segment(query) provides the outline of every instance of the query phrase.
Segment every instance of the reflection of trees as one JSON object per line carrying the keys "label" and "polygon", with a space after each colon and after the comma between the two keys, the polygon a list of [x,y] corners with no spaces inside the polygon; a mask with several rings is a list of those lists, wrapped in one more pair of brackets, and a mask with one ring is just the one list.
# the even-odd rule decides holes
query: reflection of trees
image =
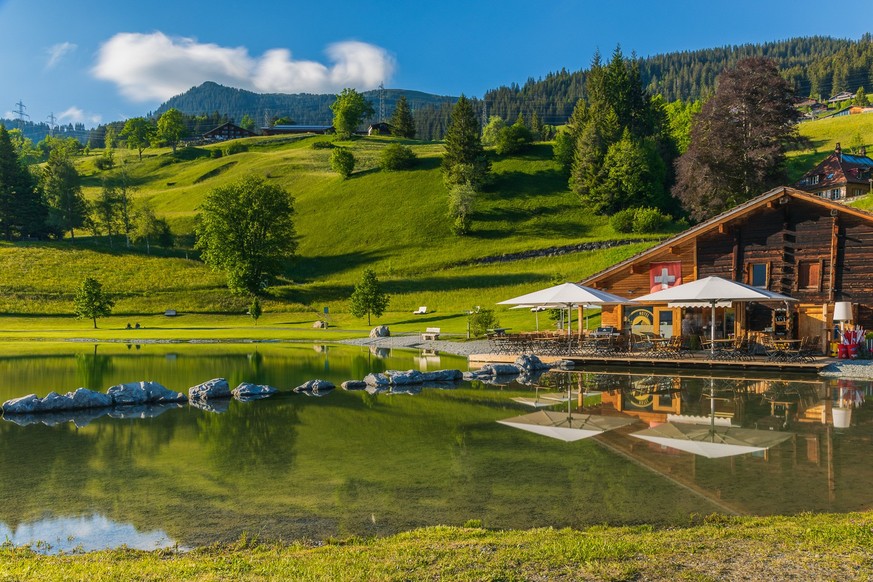
{"label": "reflection of trees", "polygon": [[104,385],[104,376],[112,370],[111,356],[105,355],[98,355],[97,351],[98,347],[95,343],[92,355],[85,353],[76,354],[76,362],[77,376],[81,386],[97,391],[103,391],[109,387]]}
{"label": "reflection of trees", "polygon": [[222,414],[203,414],[197,421],[201,443],[215,467],[227,475],[253,472],[258,479],[274,479],[277,466],[290,471],[295,457],[296,425],[299,421],[297,406],[281,396],[247,403],[232,402],[228,411]]}

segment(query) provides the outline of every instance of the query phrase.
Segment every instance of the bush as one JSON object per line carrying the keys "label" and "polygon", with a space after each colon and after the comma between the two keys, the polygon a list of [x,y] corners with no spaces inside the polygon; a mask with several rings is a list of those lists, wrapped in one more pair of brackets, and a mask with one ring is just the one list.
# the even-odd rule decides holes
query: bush
{"label": "bush", "polygon": [[380,157],[379,165],[382,170],[389,171],[394,171],[408,169],[414,165],[417,157],[410,147],[401,144],[393,143],[384,148]]}
{"label": "bush", "polygon": [[463,184],[452,187],[449,191],[448,202],[448,218],[452,221],[450,227],[453,233],[457,235],[464,235],[468,233],[470,228],[470,216],[475,198],[475,192],[470,185]]}
{"label": "bush", "polygon": [[616,213],[610,217],[610,224],[615,231],[619,233],[631,233],[634,229],[635,209],[625,209]]}
{"label": "bush", "polygon": [[478,308],[468,315],[469,328],[473,336],[480,336],[484,335],[488,329],[492,329],[499,326],[499,322],[493,310],[487,309],[480,309]]}
{"label": "bush", "polygon": [[216,159],[221,158],[223,154],[221,149],[215,148],[216,149],[212,149],[210,154],[212,159]]}
{"label": "bush", "polygon": [[670,221],[670,217],[664,214],[656,208],[637,208],[634,214],[633,223],[633,232],[638,233],[654,233],[663,230],[664,226]]}
{"label": "bush", "polygon": [[231,142],[224,147],[223,150],[224,155],[228,156],[248,151],[248,146],[244,144],[237,142]]}
{"label": "bush", "polygon": [[335,148],[331,154],[330,159],[330,165],[332,169],[341,175],[346,180],[353,172],[355,164],[355,159],[353,154],[348,150],[344,148]]}
{"label": "bush", "polygon": [[98,170],[104,171],[113,168],[114,164],[114,160],[109,156],[101,156],[94,161],[95,165]]}
{"label": "bush", "polygon": [[316,141],[311,144],[311,149],[331,149],[335,147],[333,143],[329,141]]}

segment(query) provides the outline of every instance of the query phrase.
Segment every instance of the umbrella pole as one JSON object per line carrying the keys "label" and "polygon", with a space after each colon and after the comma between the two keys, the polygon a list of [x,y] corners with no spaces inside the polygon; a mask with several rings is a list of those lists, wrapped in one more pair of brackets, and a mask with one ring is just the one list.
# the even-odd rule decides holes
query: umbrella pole
{"label": "umbrella pole", "polygon": [[711,329],[711,357],[714,357],[715,345],[715,325],[716,307],[716,303],[714,300],[711,305],[711,323],[710,321]]}

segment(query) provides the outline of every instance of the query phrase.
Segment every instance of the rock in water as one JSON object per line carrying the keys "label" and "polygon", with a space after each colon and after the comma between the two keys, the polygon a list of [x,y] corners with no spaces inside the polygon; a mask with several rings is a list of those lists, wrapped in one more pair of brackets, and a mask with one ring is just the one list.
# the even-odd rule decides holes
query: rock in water
{"label": "rock in water", "polygon": [[314,379],[292,389],[296,393],[323,393],[335,389],[335,385],[329,381],[318,379]]}
{"label": "rock in water", "polygon": [[46,412],[50,412],[68,410],[72,408],[72,401],[68,397],[60,395],[56,392],[52,391],[41,400],[40,411]]}
{"label": "rock in water", "polygon": [[29,395],[9,400],[3,403],[2,408],[4,414],[27,414],[41,411],[41,400],[34,394],[29,394]]}
{"label": "rock in water", "polygon": [[108,395],[84,388],[79,388],[73,392],[67,392],[66,397],[70,402],[73,409],[86,409],[107,407],[112,406],[113,402],[112,397]]}
{"label": "rock in water", "polygon": [[159,383],[150,381],[140,381],[121,384],[110,387],[107,391],[107,395],[111,397],[114,405],[135,405],[149,403],[157,403],[184,402],[188,398],[182,393],[171,391]]}
{"label": "rock in water", "polygon": [[257,396],[268,396],[276,393],[277,389],[268,385],[259,385],[243,382],[236,387],[232,392],[233,396],[239,399]]}
{"label": "rock in water", "polygon": [[389,386],[391,382],[390,378],[386,375],[381,373],[371,373],[365,376],[363,380],[368,386],[385,387]]}
{"label": "rock in water", "polygon": [[223,378],[216,378],[190,388],[189,391],[189,398],[191,401],[196,400],[205,400],[217,398],[230,398],[231,392],[227,380]]}
{"label": "rock in water", "polygon": [[409,385],[420,384],[424,381],[422,373],[416,370],[398,371],[394,370],[386,371],[386,375],[390,378],[391,384],[396,386],[403,385]]}
{"label": "rock in water", "polygon": [[363,381],[350,381],[342,382],[341,387],[345,390],[349,391],[358,390],[362,390],[367,387],[367,383]]}
{"label": "rock in water", "polygon": [[453,382],[463,380],[463,373],[459,370],[436,370],[438,371],[422,372],[422,380],[425,382]]}
{"label": "rock in water", "polygon": [[515,365],[524,370],[529,372],[533,371],[549,369],[551,366],[542,362],[536,355],[530,354],[522,354],[516,358]]}

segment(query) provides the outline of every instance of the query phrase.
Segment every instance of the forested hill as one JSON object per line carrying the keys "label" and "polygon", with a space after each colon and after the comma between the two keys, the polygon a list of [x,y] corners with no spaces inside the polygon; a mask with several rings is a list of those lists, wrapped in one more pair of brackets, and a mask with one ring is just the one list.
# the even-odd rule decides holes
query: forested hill
{"label": "forested hill", "polygon": [[[172,107],[190,115],[197,115],[214,112],[225,115],[239,122],[246,113],[260,126],[267,120],[280,117],[291,118],[296,124],[311,125],[328,125],[333,121],[330,106],[337,97],[332,94],[284,94],[272,93],[264,94],[223,86],[213,82],[206,82],[164,102],[155,113],[159,115]],[[435,95],[416,91],[393,89],[384,89],[384,102],[386,118],[390,116],[398,99],[404,95],[413,111],[429,106],[455,103],[456,97]],[[362,93],[372,104],[376,112],[375,118],[378,119],[380,106],[380,90],[374,90]]]}
{"label": "forested hill", "polygon": [[[793,84],[799,96],[815,95],[826,99],[842,91],[855,91],[862,86],[869,92],[873,87],[873,35],[867,33],[857,41],[824,37],[809,37],[759,44],[753,44],[669,53],[640,59],[640,74],[649,94],[661,94],[666,101],[698,99],[714,90],[716,77],[726,68],[747,56],[763,56],[774,59],[778,63],[783,75]],[[515,84],[488,91],[485,95],[489,115],[498,115],[506,119],[515,119],[520,112],[528,118],[536,111],[542,123],[563,124],[571,113],[578,99],[585,96],[585,79],[587,70],[572,72],[563,70],[539,79],[529,79],[522,87]],[[604,55],[604,60],[609,60],[609,55]]]}

